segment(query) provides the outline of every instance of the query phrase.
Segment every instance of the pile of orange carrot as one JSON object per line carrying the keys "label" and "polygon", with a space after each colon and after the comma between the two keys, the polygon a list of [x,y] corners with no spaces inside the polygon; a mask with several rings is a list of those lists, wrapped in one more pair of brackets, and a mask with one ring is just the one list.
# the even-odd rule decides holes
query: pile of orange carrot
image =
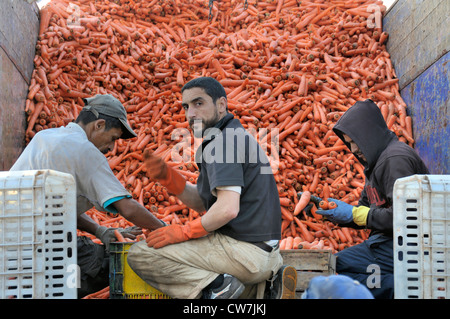
{"label": "pile of orange carrot", "polygon": [[[184,148],[184,152],[173,152],[180,147],[183,136],[174,137],[174,131],[186,132],[187,125],[181,103],[180,88],[189,80],[199,76],[211,76],[219,80],[227,91],[229,109],[262,144],[271,141],[271,135],[278,131],[278,145],[267,145],[279,191],[283,221],[282,226],[283,248],[314,248],[340,250],[364,240],[367,236],[366,232],[341,228],[321,219],[320,215],[294,210],[299,201],[298,193],[307,191],[324,199],[332,197],[354,204],[358,201],[364,182],[363,168],[331,129],[342,114],[357,101],[369,98],[377,103],[388,125],[405,143],[414,144],[410,118],[399,92],[398,80],[385,46],[387,34],[382,31],[380,15],[386,10],[381,1],[333,0],[324,1],[260,0],[237,0],[214,1],[210,16],[209,1],[199,0],[108,1],[68,0],[54,0],[41,10],[41,21],[33,72],[25,111],[28,115],[27,142],[40,130],[64,125],[75,119],[83,106],[82,98],[107,93],[116,96],[127,109],[130,123],[138,135],[135,139],[118,141],[114,149],[106,155],[115,174],[132,195],[155,215],[169,223],[180,223],[197,218],[199,214],[185,206],[164,188],[146,177],[142,159],[143,150],[148,149],[162,157],[175,167],[192,183],[196,182],[198,170],[193,157],[196,147]],[[87,213],[101,224],[118,227],[130,226],[123,218],[92,210]]]}

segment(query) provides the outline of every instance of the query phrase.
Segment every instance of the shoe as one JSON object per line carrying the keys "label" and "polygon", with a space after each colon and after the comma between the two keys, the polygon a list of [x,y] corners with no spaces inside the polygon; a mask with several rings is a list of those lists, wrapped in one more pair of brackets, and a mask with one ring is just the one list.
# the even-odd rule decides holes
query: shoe
{"label": "shoe", "polygon": [[203,293],[203,299],[237,299],[243,292],[245,288],[244,284],[235,277],[224,273],[223,283],[217,288],[209,289]]}
{"label": "shoe", "polygon": [[296,298],[295,294],[297,282],[297,272],[295,268],[287,265],[283,265],[273,277],[269,282],[271,284],[265,298],[272,299],[294,299]]}

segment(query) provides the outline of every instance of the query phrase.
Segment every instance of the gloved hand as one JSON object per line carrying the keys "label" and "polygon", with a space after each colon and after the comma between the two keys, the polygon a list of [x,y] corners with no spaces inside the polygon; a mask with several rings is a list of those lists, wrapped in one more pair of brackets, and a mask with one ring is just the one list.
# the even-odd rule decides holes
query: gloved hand
{"label": "gloved hand", "polygon": [[140,235],[143,233],[141,228],[137,226],[130,226],[132,227],[123,228],[119,228],[119,232],[126,238],[132,239],[136,239],[136,236]]}
{"label": "gloved hand", "polygon": [[337,207],[333,209],[325,210],[317,210],[316,213],[319,214],[323,215],[325,217],[330,221],[337,224],[345,224],[349,223],[353,221],[353,216],[352,211],[354,206],[348,204],[342,201],[337,200],[329,197],[328,201],[331,202],[335,202],[337,205]]}
{"label": "gloved hand", "polygon": [[147,176],[154,180],[157,180],[162,186],[166,187],[169,192],[175,195],[179,195],[183,192],[186,185],[186,181],[184,177],[173,168],[167,165],[163,159],[151,154],[148,150],[144,150],[144,161],[147,171]]}
{"label": "gloved hand", "polygon": [[130,227],[123,229],[124,228],[116,228],[103,226],[99,226],[96,231],[95,234],[96,237],[101,240],[101,241],[105,246],[106,250],[109,251],[109,246],[111,242],[113,242],[117,241],[117,239],[114,233],[115,230],[118,229],[121,234],[126,238],[135,239],[137,235],[138,235],[142,234],[142,230],[139,227],[135,226]]}
{"label": "gloved hand", "polygon": [[204,228],[201,223],[201,217],[194,220],[183,225],[175,224],[164,227],[159,228],[149,233],[146,238],[147,245],[156,249],[163,247],[167,245],[186,241],[190,239],[202,237],[208,234],[208,233]]}
{"label": "gloved hand", "polygon": [[322,215],[332,222],[338,224],[346,224],[354,221],[357,225],[362,226],[366,225],[367,217],[370,208],[365,206],[354,206],[342,201],[331,198],[328,198],[328,201],[336,203],[337,207],[333,209],[325,210],[317,210],[316,213]]}

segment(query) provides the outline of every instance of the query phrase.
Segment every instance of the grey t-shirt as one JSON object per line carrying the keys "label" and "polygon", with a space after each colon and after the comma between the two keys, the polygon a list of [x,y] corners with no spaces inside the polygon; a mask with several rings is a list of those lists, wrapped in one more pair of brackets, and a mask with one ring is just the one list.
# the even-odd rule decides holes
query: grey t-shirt
{"label": "grey t-shirt", "polygon": [[105,211],[104,205],[107,201],[117,197],[130,196],[128,192],[115,176],[111,169],[105,156],[89,141],[85,132],[77,123],[69,123],[66,127],[62,127],[43,130],[37,133],[22,153],[11,169],[16,171],[21,170],[27,170],[50,169],[70,174],[75,178],[77,193],[77,214],[80,215],[89,209],[93,206],[100,211]]}
{"label": "grey t-shirt", "polygon": [[233,119],[232,113],[223,118],[216,127],[210,130],[196,154],[196,160],[199,164],[200,173],[197,182],[198,191],[207,210],[214,204],[217,199],[215,195],[215,188],[225,186],[241,186],[240,209],[237,217],[222,227],[218,231],[235,239],[250,242],[256,242],[280,239],[281,235],[281,213],[278,192],[268,158],[258,143],[242,126],[238,119]]}

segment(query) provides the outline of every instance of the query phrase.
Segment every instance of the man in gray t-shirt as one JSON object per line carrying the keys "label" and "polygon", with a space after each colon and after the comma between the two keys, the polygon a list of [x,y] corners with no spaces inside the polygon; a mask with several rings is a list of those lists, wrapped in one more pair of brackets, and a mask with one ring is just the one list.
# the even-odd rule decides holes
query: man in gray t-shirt
{"label": "man in gray t-shirt", "polygon": [[[91,98],[85,99],[85,106],[74,123],[70,123],[64,127],[43,130],[37,133],[29,143],[13,166],[10,170],[29,170],[50,169],[70,174],[74,177],[76,183],[77,201],[77,228],[93,234],[102,241],[104,245],[96,245],[86,238],[78,237],[78,261],[81,271],[82,289],[85,277],[95,279],[103,267],[106,271],[102,285],[99,289],[104,288],[104,284],[108,285],[108,264],[104,260],[107,256],[104,250],[108,247],[110,242],[115,240],[114,229],[99,225],[84,213],[94,206],[99,210],[120,214],[136,226],[153,229],[163,226],[162,222],[155,217],[144,207],[131,197],[129,193],[115,176],[110,167],[106,158],[102,153],[106,153],[113,148],[116,140],[120,138],[125,139],[137,136],[127,122],[126,111],[122,104],[111,95],[98,95]],[[142,231],[134,226],[130,229],[119,229],[125,237],[133,238]],[[89,289],[79,290],[79,297],[88,293]],[[96,291],[94,286],[92,292]]]}
{"label": "man in gray t-shirt", "polygon": [[281,236],[281,213],[278,192],[268,158],[256,141],[228,111],[226,94],[222,85],[211,77],[201,77],[188,82],[182,89],[182,105],[194,136],[203,138],[203,142],[196,154],[200,173],[196,184],[190,184],[174,169],[166,164],[163,160],[151,154],[144,154],[149,177],[158,181],[190,208],[199,212],[202,216],[182,225],[176,224],[161,228],[148,234],[146,241],[131,245],[128,254],[128,263],[137,274],[152,286],[175,298],[231,299],[241,297],[254,297],[251,291],[256,285],[263,288],[267,280],[274,279],[276,289],[270,290],[279,298],[294,298],[296,282],[296,269],[283,266],[278,243]]}
{"label": "man in gray t-shirt", "polygon": [[232,114],[228,113],[212,128],[208,132],[196,154],[196,160],[199,166],[200,174],[197,181],[197,189],[207,212],[213,206],[217,199],[217,190],[232,189],[240,194],[239,205],[239,212],[236,217],[215,230],[238,240],[255,243],[271,241],[275,243],[281,238],[281,218],[280,203],[275,180],[267,157],[258,143],[243,127],[238,119],[234,118]]}

